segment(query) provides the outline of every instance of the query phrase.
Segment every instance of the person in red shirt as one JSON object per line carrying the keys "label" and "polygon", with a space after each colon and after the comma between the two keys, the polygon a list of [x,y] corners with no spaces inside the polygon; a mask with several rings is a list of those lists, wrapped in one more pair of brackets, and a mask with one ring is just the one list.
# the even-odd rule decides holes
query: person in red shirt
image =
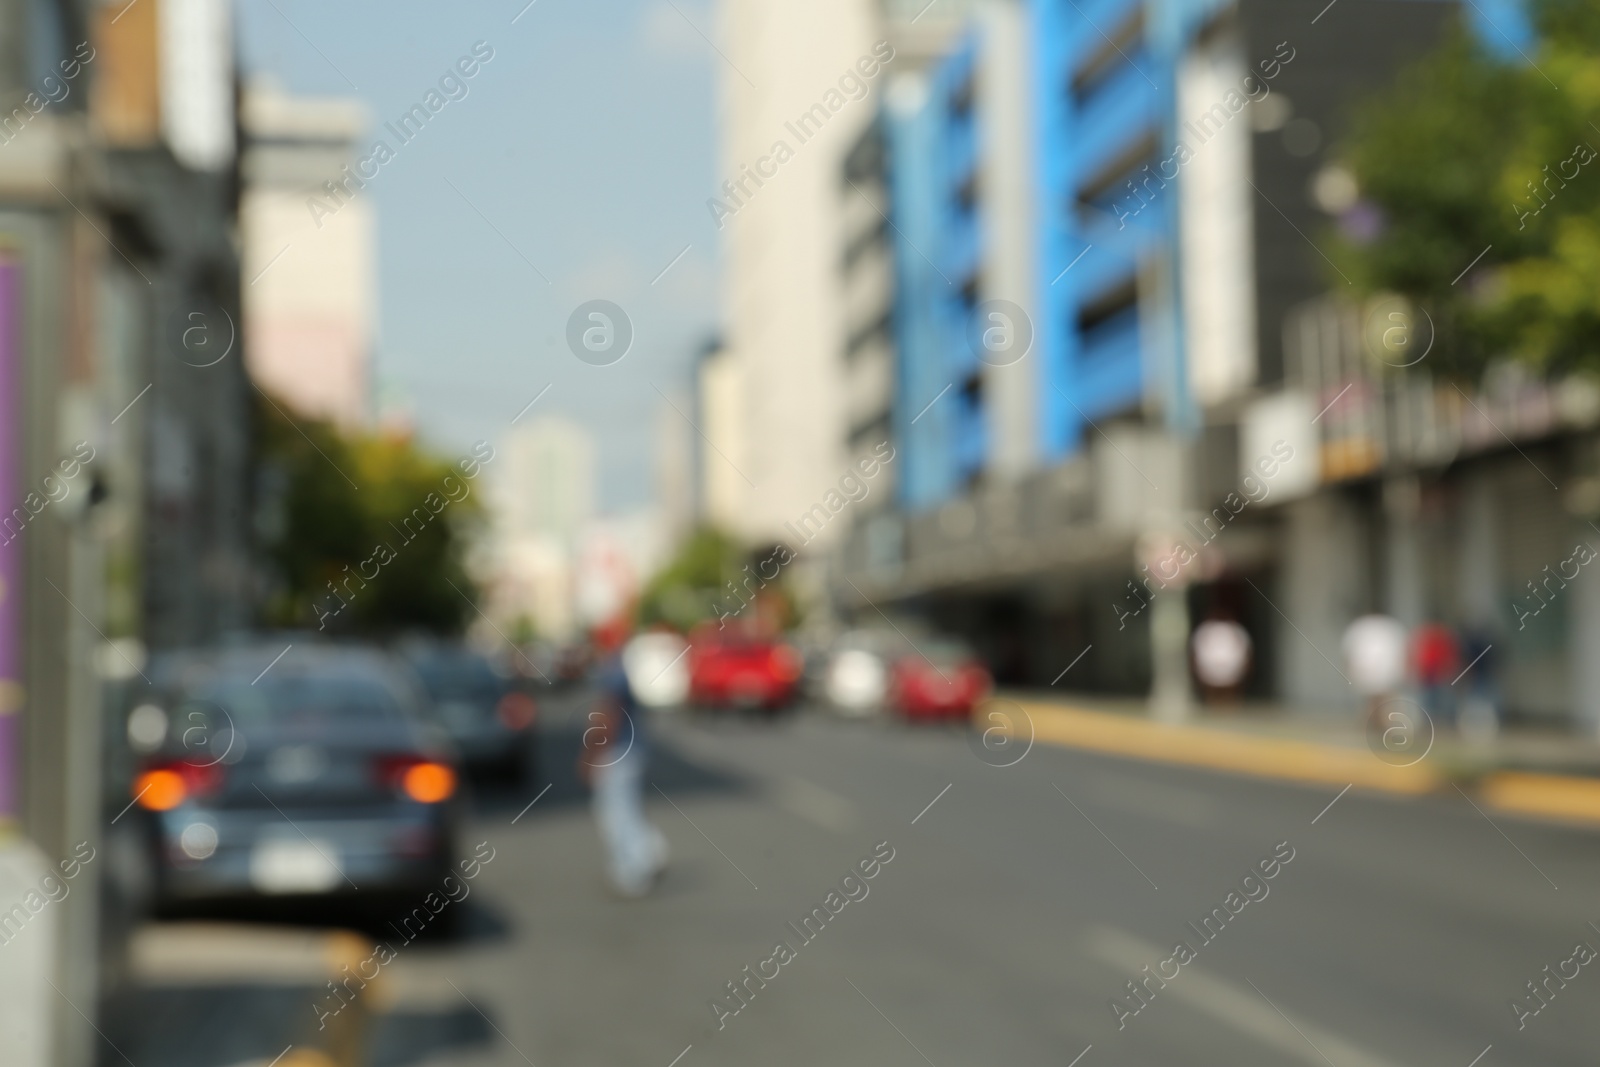
{"label": "person in red shirt", "polygon": [[1451,687],[1460,670],[1460,645],[1454,633],[1445,625],[1434,621],[1417,627],[1412,638],[1412,664],[1418,681],[1425,710],[1437,722],[1453,725],[1455,706],[1452,696]]}

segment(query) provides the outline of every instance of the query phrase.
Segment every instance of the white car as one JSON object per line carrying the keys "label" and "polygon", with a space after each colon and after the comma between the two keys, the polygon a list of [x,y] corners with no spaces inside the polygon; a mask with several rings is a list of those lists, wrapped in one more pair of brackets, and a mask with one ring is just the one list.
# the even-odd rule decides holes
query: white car
{"label": "white car", "polygon": [[840,714],[855,717],[864,717],[879,713],[884,706],[888,695],[890,676],[887,642],[883,635],[873,631],[851,631],[841,636],[834,644],[828,656],[821,681],[824,699]]}
{"label": "white car", "polygon": [[634,637],[625,645],[621,655],[623,669],[635,698],[646,706],[660,708],[680,707],[688,697],[690,680],[687,652],[688,644],[681,636],[668,632],[647,632]]}

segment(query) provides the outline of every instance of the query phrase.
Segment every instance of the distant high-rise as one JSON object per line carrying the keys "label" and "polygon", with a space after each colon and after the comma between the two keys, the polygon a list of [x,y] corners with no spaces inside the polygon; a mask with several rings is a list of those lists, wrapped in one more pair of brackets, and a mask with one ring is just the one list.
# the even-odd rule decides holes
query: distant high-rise
{"label": "distant high-rise", "polygon": [[517,537],[534,536],[548,538],[568,546],[594,516],[597,478],[596,445],[590,432],[575,422],[553,416],[526,422],[509,433],[501,445],[495,463],[499,521],[506,534]]}
{"label": "distant high-rise", "polygon": [[369,378],[376,306],[374,211],[356,171],[366,116],[358,102],[343,99],[290,97],[269,84],[257,84],[243,96],[242,120],[246,141],[241,209],[246,353],[251,376],[261,388],[302,415],[328,419],[349,427],[364,424],[369,416]]}
{"label": "distant high-rise", "polygon": [[570,637],[577,625],[575,564],[584,535],[594,518],[597,481],[596,445],[590,432],[580,425],[557,416],[527,421],[499,441],[489,477],[488,502],[491,512],[491,535],[485,547],[483,572],[488,579],[487,613],[512,625],[527,620],[544,637]]}
{"label": "distant high-rise", "polygon": [[683,416],[695,406],[686,396],[676,396],[659,404],[655,416],[654,496],[662,536],[674,543],[686,535],[697,519],[697,500],[694,465],[696,431]]}
{"label": "distant high-rise", "polygon": [[785,537],[783,526],[819,503],[855,458],[852,434],[872,419],[854,394],[864,369],[841,358],[856,323],[839,284],[841,238],[868,218],[887,224],[883,190],[871,179],[841,190],[840,170],[878,111],[878,99],[893,75],[924,66],[982,3],[974,0],[819,0],[807,5],[777,5],[757,0],[721,0],[720,15],[722,141],[717,186],[707,204],[722,236],[727,263],[723,346],[702,364],[699,388],[709,446],[701,451],[702,511],[750,541]]}

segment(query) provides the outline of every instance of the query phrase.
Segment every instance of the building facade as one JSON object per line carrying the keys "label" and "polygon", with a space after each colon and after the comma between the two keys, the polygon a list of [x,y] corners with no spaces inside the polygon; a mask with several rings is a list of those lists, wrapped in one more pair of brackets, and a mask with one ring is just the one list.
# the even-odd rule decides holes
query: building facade
{"label": "building facade", "polygon": [[361,105],[344,99],[292,98],[268,82],[251,85],[242,102],[241,115],[247,147],[242,163],[244,187],[240,209],[245,275],[245,321],[251,376],[264,391],[300,415],[329,420],[348,428],[364,426],[371,414],[370,376],[376,314],[375,213],[356,166],[367,121]]}
{"label": "building facade", "polygon": [[[1450,569],[1424,551],[1431,515],[1491,515],[1489,489],[1438,490],[1398,457],[1409,444],[1451,437],[1418,413],[1454,410],[1417,376],[1396,380],[1373,354],[1339,277],[1315,242],[1351,205],[1334,151],[1353,106],[1444,33],[1456,3],[1354,0],[1312,22],[1297,6],[1259,0],[1032,0],[983,6],[908,92],[888,94],[881,111],[892,194],[894,441],[903,452],[897,508],[856,524],[842,552],[833,592],[845,612],[903,611],[972,638],[1005,683],[1046,685],[1088,645],[1096,651],[1073,670],[1078,688],[1137,693],[1172,675],[1187,689],[1187,631],[1205,616],[1238,618],[1255,640],[1251,695],[1330,709],[1354,704],[1335,664],[1343,628],[1359,613],[1383,609],[1412,624],[1436,618],[1468,626],[1467,602],[1488,602],[1481,577],[1462,600],[1426,575]],[[1482,560],[1505,541],[1480,530],[1445,557]],[[1532,658],[1506,678],[1544,676]],[[1555,706],[1532,692],[1507,706]],[[1564,531],[1571,520],[1546,515],[1539,528]],[[1360,409],[1364,436],[1347,425]]]}
{"label": "building facade", "polygon": [[[725,263],[724,329],[716,352],[699,362],[698,398],[707,416],[700,477],[706,517],[751,544],[794,538],[783,529],[814,507],[845,472],[866,436],[881,431],[890,382],[869,321],[893,295],[880,240],[891,190],[871,159],[873,139],[887,135],[876,117],[888,84],[902,73],[917,71],[938,56],[978,2],[948,0],[932,5],[901,0],[838,0],[792,8],[747,0],[720,3],[720,45],[728,60],[721,78],[721,182],[707,202],[723,243]],[[829,523],[805,554],[819,558],[839,543],[845,523]],[[841,286],[840,268],[859,275],[860,285]]]}
{"label": "building facade", "polygon": [[[238,186],[233,41],[223,0],[137,6],[7,0],[0,5],[0,443],[0,895],[0,1062],[81,1067],[97,1062],[116,980],[131,891],[111,857],[127,846],[112,821],[127,799],[104,793],[107,753],[117,740],[122,695],[140,684],[147,649],[213,641],[250,624],[254,600],[251,546],[251,399],[242,359],[239,263],[234,244]],[[44,911],[18,910],[25,891],[73,855],[85,857],[71,891]]]}

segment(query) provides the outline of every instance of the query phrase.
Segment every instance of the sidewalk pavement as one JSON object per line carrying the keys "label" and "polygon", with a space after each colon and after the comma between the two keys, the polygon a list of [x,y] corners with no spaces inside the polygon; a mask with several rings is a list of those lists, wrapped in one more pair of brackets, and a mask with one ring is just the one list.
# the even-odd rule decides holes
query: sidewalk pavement
{"label": "sidewalk pavement", "polygon": [[384,976],[366,980],[363,967],[374,962],[373,946],[363,936],[347,931],[195,921],[147,923],[135,933],[130,946],[128,981],[108,1011],[103,1035],[117,1053],[102,1062],[177,1067],[363,1067],[369,1062],[373,1012],[381,1010]]}
{"label": "sidewalk pavement", "polygon": [[1012,691],[996,697],[1021,707],[1038,742],[1158,762],[1337,788],[1350,787],[1408,797],[1459,789],[1479,806],[1515,816],[1600,826],[1600,740],[1544,731],[1506,731],[1487,742],[1471,742],[1441,727],[1423,758],[1415,761],[1371,744],[1355,716],[1295,714],[1282,707],[1248,705],[1228,712],[1196,705],[1195,717],[1176,726],[1153,721],[1143,700]]}

